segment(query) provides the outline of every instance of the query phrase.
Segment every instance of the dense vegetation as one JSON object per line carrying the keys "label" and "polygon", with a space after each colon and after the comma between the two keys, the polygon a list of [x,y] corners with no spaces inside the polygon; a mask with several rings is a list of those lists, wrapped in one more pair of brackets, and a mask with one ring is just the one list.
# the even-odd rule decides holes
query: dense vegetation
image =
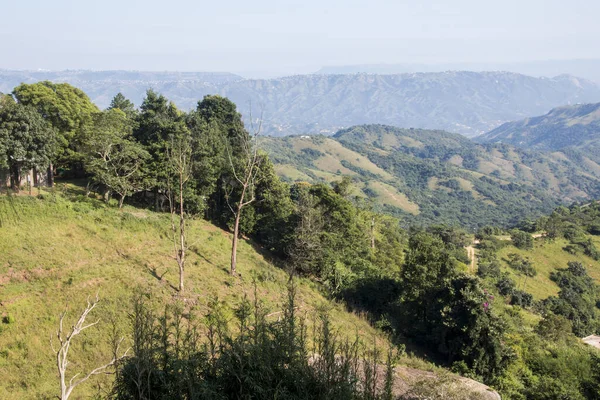
{"label": "dense vegetation", "polygon": [[[28,145],[31,164],[12,166],[13,191],[19,191],[19,179],[15,174],[33,166],[64,178],[82,177],[89,184],[73,203],[61,204],[47,220],[60,220],[61,214],[78,214],[82,222],[69,222],[96,238],[119,229],[114,226],[135,227],[134,234],[119,238],[131,246],[151,231],[158,232],[171,263],[179,269],[179,285],[165,284],[160,288],[173,296],[170,307],[155,308],[152,291],[133,297],[130,325],[132,352],[117,362],[115,385],[103,395],[124,399],[159,398],[335,398],[391,398],[393,351],[388,358],[384,383],[376,384],[375,373],[385,361],[364,349],[333,334],[325,312],[310,335],[302,318],[296,316],[294,280],[312,281],[327,298],[344,302],[349,309],[365,312],[373,324],[388,335],[390,343],[404,350],[406,346],[459,373],[494,386],[507,398],[598,398],[597,357],[572,335],[592,332],[598,325],[598,288],[581,264],[572,263],[551,276],[561,289],[557,296],[538,301],[503,274],[500,267],[498,228],[481,229],[479,273],[470,269],[471,260],[465,248],[472,243],[467,232],[440,224],[403,231],[397,219],[374,212],[370,203],[355,195],[356,188],[349,178],[311,184],[282,182],[268,156],[257,148],[256,134],[247,130],[233,102],[219,96],[206,96],[191,113],[182,112],[162,95],[149,91],[139,111],[123,95],[116,95],[107,111],[97,110],[77,88],[47,83],[18,86],[12,98],[3,98],[1,114],[3,161],[8,165],[15,150]],[[207,301],[203,323],[193,321],[199,281],[213,278],[207,285],[226,286],[273,280],[273,271],[246,277],[247,267],[235,269],[237,241],[245,237],[282,267],[290,287],[288,302],[278,323],[268,321],[256,288],[251,301],[243,296],[224,318],[219,300]],[[587,255],[595,256],[593,242],[583,241],[577,226],[587,235],[597,232],[598,205],[558,210],[550,216],[510,233],[518,250],[529,251],[533,244],[526,230],[542,227],[548,239],[566,235]],[[224,284],[223,270],[209,261],[203,274],[194,270],[210,247],[191,242],[189,234],[201,237],[194,222],[202,217],[233,233],[229,249],[220,248],[219,257],[232,250]],[[53,189],[48,195],[21,198],[5,197],[1,217],[18,228],[20,206],[35,217],[34,210],[63,202]],[[155,209],[156,218],[145,227],[128,213],[109,213],[92,192],[120,209]],[[533,280],[538,270],[527,258],[516,254],[509,259],[513,272]],[[18,241],[11,246],[11,259],[2,260],[8,277],[26,260],[18,252]],[[431,145],[420,148],[442,160],[448,149]],[[428,185],[416,171],[407,177],[407,187]],[[400,154],[384,156],[389,149],[379,149],[382,158],[403,166]],[[155,281],[164,282],[159,267],[144,265]],[[120,293],[119,298],[109,299],[122,311],[125,298],[134,293]],[[149,261],[127,253],[126,260],[135,265]],[[449,148],[463,139],[441,135]],[[53,144],[47,148],[29,146],[31,135],[38,142]],[[8,336],[15,319],[7,315],[4,324]],[[184,285],[184,276],[193,275],[193,286]],[[305,157],[319,157],[318,149],[310,150]],[[136,245],[154,251],[147,240]],[[83,348],[94,348],[95,340],[84,342]],[[423,398],[424,394],[411,394],[404,398]],[[527,190],[508,183],[523,195]],[[560,368],[563,363],[573,363],[577,367]],[[395,174],[398,165],[384,167]],[[448,179],[449,188],[461,186]],[[248,253],[240,253],[241,266]],[[125,280],[118,270],[110,272]],[[21,350],[19,342],[10,349]],[[28,135],[13,135],[24,130]]]}
{"label": "dense vegetation", "polygon": [[406,223],[423,225],[444,223],[472,229],[493,225],[507,227],[516,225],[519,221],[551,212],[559,203],[569,203],[575,200],[600,196],[599,174],[582,168],[577,163],[550,155],[525,151],[508,145],[480,146],[459,135],[446,132],[414,129],[402,129],[380,125],[350,127],[340,131],[332,138],[308,137],[271,138],[265,141],[265,146],[272,158],[279,174],[288,181],[302,181],[317,182],[337,180],[342,175],[351,176],[359,190],[353,194],[373,199],[380,210],[400,216]]}
{"label": "dense vegetation", "polygon": [[[212,303],[203,327],[186,316],[181,305],[169,306],[162,315],[156,315],[147,305],[143,294],[134,298],[132,320],[135,355],[118,366],[115,385],[111,394],[114,399],[278,399],[353,399],[376,400],[393,399],[393,352],[388,355],[387,368],[382,370],[378,363],[377,347],[373,349],[370,356],[360,356],[359,338],[353,341],[340,339],[334,330],[327,315],[321,315],[320,321],[310,333],[305,320],[298,315],[293,282],[288,288],[288,300],[280,319],[276,321],[267,321],[267,314],[256,294],[253,305],[246,297],[234,311],[236,335],[232,335],[225,313],[218,303]],[[170,336],[175,340],[164,340]]]}

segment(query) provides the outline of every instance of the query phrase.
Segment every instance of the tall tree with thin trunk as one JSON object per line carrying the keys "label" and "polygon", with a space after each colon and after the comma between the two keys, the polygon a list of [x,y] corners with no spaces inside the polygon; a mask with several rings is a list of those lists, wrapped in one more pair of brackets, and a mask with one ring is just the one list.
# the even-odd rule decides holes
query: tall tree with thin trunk
{"label": "tall tree with thin trunk", "polygon": [[[167,176],[167,188],[171,217],[171,224],[175,254],[176,259],[179,269],[179,292],[184,293],[184,274],[187,248],[185,224],[185,208],[184,193],[187,183],[190,179],[192,174],[192,166],[193,148],[191,142],[191,138],[188,131],[184,130],[175,137],[172,137],[170,143],[167,147],[167,159],[168,165],[171,171]],[[177,217],[179,220],[177,224]]]}
{"label": "tall tree with thin trunk", "polygon": [[[230,271],[232,277],[237,274],[236,268],[237,262],[237,248],[240,234],[239,230],[240,226],[240,222],[244,208],[256,200],[255,191],[256,178],[259,172],[260,162],[261,158],[258,151],[258,139],[262,124],[262,118],[257,128],[251,136],[245,131],[236,138],[240,149],[237,160],[232,155],[231,146],[229,140],[225,137],[226,145],[226,151],[232,175],[226,189],[226,200],[229,207],[234,216]],[[237,201],[232,204],[231,198],[235,196]]]}
{"label": "tall tree with thin trunk", "polygon": [[98,324],[99,320],[92,323],[86,324],[86,319],[92,310],[96,307],[99,302],[98,294],[92,301],[88,296],[86,307],[75,324],[71,328],[69,332],[65,332],[63,325],[64,319],[67,312],[65,311],[60,315],[59,326],[56,334],[60,347],[55,348],[53,339],[50,341],[52,349],[56,357],[56,363],[59,375],[60,387],[60,400],[67,400],[77,386],[85,382],[93,376],[107,373],[108,369],[127,356],[129,349],[119,356],[119,348],[124,339],[123,337],[118,341],[115,347],[113,357],[109,362],[92,370],[80,378],[76,379],[81,373],[74,374],[67,382],[67,368],[70,364],[69,358],[69,352],[73,339],[83,331]]}

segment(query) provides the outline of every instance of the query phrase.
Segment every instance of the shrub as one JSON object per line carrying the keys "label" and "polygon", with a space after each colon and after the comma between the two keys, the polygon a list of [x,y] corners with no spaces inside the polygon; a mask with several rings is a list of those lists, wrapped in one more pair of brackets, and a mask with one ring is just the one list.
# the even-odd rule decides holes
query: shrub
{"label": "shrub", "polygon": [[213,300],[204,324],[200,325],[178,305],[170,305],[159,317],[148,307],[143,296],[136,296],[132,313],[133,345],[134,354],[118,367],[113,394],[114,399],[251,399],[264,400],[277,398],[294,400],[323,399],[337,399],[374,400],[390,398],[393,385],[392,354],[388,355],[388,368],[383,384],[377,382],[379,353],[375,350],[360,356],[362,347],[359,342],[340,339],[333,330],[328,315],[322,314],[316,327],[310,336],[304,320],[297,316],[295,288],[291,282],[288,293],[288,301],[279,321],[267,321],[267,314],[255,297],[254,305],[245,297],[234,311],[235,335],[231,332],[231,326],[221,303]]}

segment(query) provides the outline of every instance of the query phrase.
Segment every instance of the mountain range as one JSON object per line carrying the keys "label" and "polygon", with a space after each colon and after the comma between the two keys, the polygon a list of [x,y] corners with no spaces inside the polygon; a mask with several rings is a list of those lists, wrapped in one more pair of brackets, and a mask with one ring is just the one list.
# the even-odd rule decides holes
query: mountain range
{"label": "mountain range", "polygon": [[356,125],[379,123],[397,126],[444,130],[475,137],[507,122],[543,113],[554,107],[570,104],[596,102],[600,101],[600,86],[592,81],[563,75],[552,78],[539,78],[508,72],[469,72],[461,71],[380,75],[375,74],[301,75],[272,79],[245,79],[237,75],[226,73],[201,73],[109,71],[65,71],[61,72],[29,71],[0,71],[0,91],[9,92],[21,82],[30,83],[41,80],[71,83],[85,91],[96,104],[105,108],[116,93],[121,92],[139,106],[147,89],[151,88],[165,95],[183,109],[192,109],[205,94],[219,94],[228,97],[236,103],[248,122],[250,115],[263,117],[264,134],[276,136],[295,134],[317,134],[332,135],[340,129]]}
{"label": "mountain range", "polygon": [[564,60],[547,60],[520,62],[492,62],[476,63],[472,62],[427,64],[423,63],[374,64],[326,66],[318,70],[318,74],[338,74],[361,73],[390,74],[424,72],[463,71],[508,71],[538,77],[552,77],[564,74],[573,75],[600,83],[600,59],[568,59]]}

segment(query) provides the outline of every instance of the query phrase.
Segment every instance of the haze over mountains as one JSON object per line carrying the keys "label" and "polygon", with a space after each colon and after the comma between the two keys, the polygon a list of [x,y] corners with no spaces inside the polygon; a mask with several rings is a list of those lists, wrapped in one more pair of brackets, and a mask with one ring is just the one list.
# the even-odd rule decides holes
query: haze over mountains
{"label": "haze over mountains", "polygon": [[587,79],[600,83],[600,59],[571,59],[569,60],[551,60],[508,63],[507,62],[495,63],[490,62],[484,63],[466,63],[452,63],[422,64],[414,63],[392,64],[371,64],[349,65],[327,66],[320,69],[317,73],[328,74],[366,73],[387,74],[423,72],[464,71],[508,71],[538,77],[552,77],[567,74]]}
{"label": "haze over mountains", "polygon": [[229,97],[246,117],[251,113],[257,116],[262,113],[264,120],[264,134],[279,136],[294,134],[334,134],[337,130],[358,124],[377,123],[406,127],[441,129],[470,136],[475,136],[491,130],[506,122],[544,113],[552,108],[569,104],[596,102],[600,101],[600,85],[589,80],[563,75],[552,78],[539,78],[508,72],[435,72],[382,75],[371,74],[313,75],[301,75],[272,79],[245,79],[238,75],[226,73],[200,73],[109,71],[64,71],[60,72],[0,71],[0,91],[9,92],[21,82],[29,83],[42,80],[70,83],[84,90],[96,104],[105,108],[116,93],[121,92],[139,106],[147,89],[151,88],[165,95],[183,109],[192,109],[205,94],[219,94]]}

